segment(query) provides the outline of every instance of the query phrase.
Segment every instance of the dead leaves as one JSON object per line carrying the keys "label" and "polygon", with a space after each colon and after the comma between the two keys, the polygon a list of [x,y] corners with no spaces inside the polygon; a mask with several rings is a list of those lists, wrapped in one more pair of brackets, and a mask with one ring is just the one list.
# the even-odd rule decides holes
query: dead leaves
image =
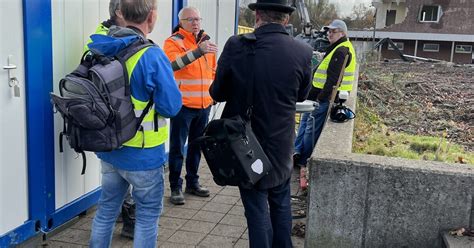
{"label": "dead leaves", "polygon": [[[381,118],[391,131],[398,130],[411,134],[434,136],[449,127],[447,134],[451,141],[461,145],[469,151],[473,149],[472,121],[474,110],[474,106],[470,100],[474,98],[474,70],[470,68],[459,68],[440,65],[430,69],[430,63],[416,63],[410,64],[399,62],[390,61],[390,63],[369,63],[361,73],[359,79],[358,101],[362,102],[373,109]],[[466,163],[465,159],[460,159],[457,163]],[[403,94],[397,94],[398,90]]]}
{"label": "dead leaves", "polygon": [[457,161],[456,159],[455,163],[466,164],[467,164],[467,163],[466,159],[460,156],[458,156]]}
{"label": "dead leaves", "polygon": [[305,223],[299,222],[300,223],[296,223],[292,230],[292,235],[304,238],[305,236],[305,230],[306,226]]}

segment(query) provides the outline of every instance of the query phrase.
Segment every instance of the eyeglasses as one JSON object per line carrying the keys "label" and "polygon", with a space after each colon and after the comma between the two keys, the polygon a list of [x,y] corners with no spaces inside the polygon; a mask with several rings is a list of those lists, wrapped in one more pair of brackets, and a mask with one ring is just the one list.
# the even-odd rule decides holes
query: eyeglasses
{"label": "eyeglasses", "polygon": [[191,18],[185,18],[180,20],[185,20],[191,23],[194,21],[199,22],[203,21],[201,20],[203,19],[199,17],[195,18],[189,17]]}
{"label": "eyeglasses", "polygon": [[328,33],[339,33],[343,31],[339,31],[335,29],[330,29],[329,28]]}

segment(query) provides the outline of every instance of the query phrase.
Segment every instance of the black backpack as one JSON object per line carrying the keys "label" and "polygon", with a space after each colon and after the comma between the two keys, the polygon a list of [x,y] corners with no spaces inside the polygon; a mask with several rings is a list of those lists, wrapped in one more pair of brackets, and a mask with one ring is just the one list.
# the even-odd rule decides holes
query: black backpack
{"label": "black backpack", "polygon": [[131,98],[130,84],[125,61],[139,51],[154,44],[150,41],[143,39],[139,39],[121,51],[115,57],[107,57],[98,52],[90,51],[85,53],[81,59],[80,65],[72,72],[59,81],[59,95],[50,92],[52,102],[55,108],[61,115],[64,121],[64,127],[59,138],[60,152],[63,152],[63,136],[66,136],[71,148],[82,155],[83,161],[83,167],[81,175],[85,173],[86,162],[84,151],[101,152],[111,151],[120,147],[127,141],[134,137],[140,126],[143,119],[153,104],[152,96],[142,115],[136,118]]}

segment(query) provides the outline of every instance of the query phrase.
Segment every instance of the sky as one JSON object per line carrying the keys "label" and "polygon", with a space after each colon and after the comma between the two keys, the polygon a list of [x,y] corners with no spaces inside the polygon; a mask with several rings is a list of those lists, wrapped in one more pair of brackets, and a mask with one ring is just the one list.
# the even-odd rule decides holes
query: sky
{"label": "sky", "polygon": [[346,16],[351,14],[352,10],[352,7],[356,4],[364,3],[365,4],[369,6],[371,5],[372,0],[329,0],[329,3],[335,3],[338,8],[338,9],[342,15]]}
{"label": "sky", "polygon": [[[350,15],[352,11],[352,7],[356,4],[364,3],[365,4],[370,6],[372,0],[329,0],[329,3],[333,3],[337,6],[340,13],[341,14],[345,16]],[[241,4],[247,4],[250,2],[256,2],[256,0],[240,0]],[[293,2],[293,0],[289,0],[289,2]],[[313,1],[317,1],[319,0],[315,0]]]}

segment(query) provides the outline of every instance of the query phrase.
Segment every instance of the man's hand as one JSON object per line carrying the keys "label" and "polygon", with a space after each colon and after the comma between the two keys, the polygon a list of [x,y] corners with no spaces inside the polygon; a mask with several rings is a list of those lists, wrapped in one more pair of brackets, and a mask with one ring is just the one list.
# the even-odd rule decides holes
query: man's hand
{"label": "man's hand", "polygon": [[213,43],[208,40],[207,40],[200,43],[199,42],[199,47],[200,51],[204,54],[209,53],[217,53],[218,49],[217,45]]}
{"label": "man's hand", "polygon": [[318,61],[322,61],[324,57],[325,53],[326,52],[323,52],[313,51],[313,55],[317,58]]}

